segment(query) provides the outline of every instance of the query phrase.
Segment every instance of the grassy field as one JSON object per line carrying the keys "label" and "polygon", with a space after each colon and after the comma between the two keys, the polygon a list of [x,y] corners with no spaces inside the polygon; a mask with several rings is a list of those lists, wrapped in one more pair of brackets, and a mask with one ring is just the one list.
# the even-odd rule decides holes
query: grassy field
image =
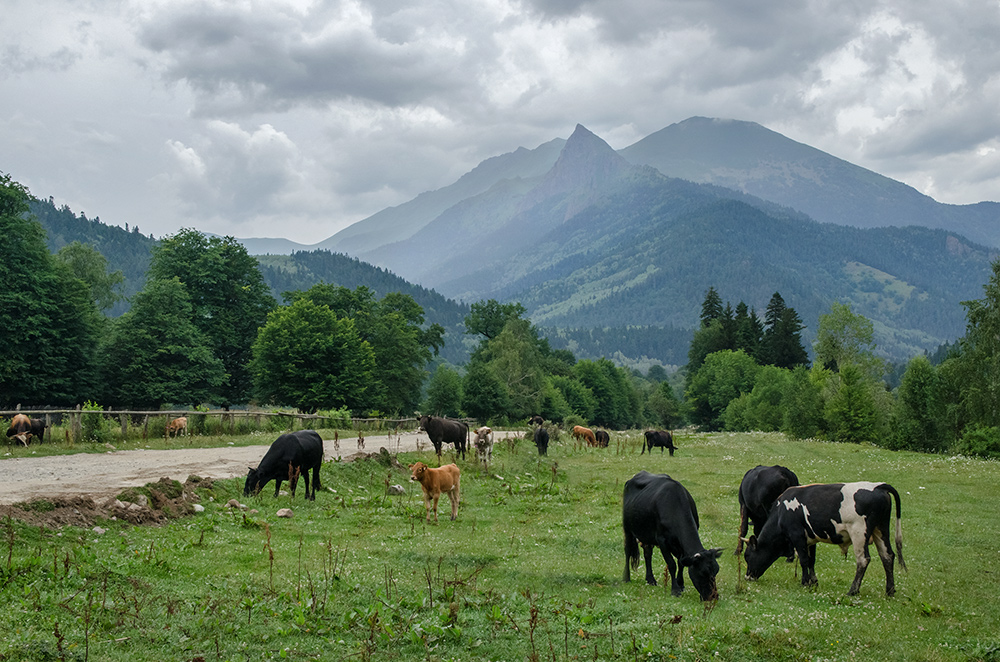
{"label": "grassy field", "polygon": [[[608,449],[575,449],[564,440],[540,460],[529,441],[499,444],[489,476],[471,462],[462,463],[462,504],[457,521],[448,521],[448,499],[442,498],[440,524],[425,525],[422,498],[404,470],[372,460],[324,465],[323,490],[313,504],[272,493],[243,499],[240,480],[220,481],[202,497],[206,512],[159,527],[126,527],[116,522],[101,523],[108,532],[74,529],[52,532],[5,519],[0,534],[1,621],[0,660],[840,660],[1000,660],[1000,609],[996,604],[1000,574],[1000,463],[979,460],[888,451],[866,446],[788,440],[777,434],[679,434],[677,455],[639,455],[640,435],[615,435]],[[897,596],[885,598],[882,565],[872,562],[858,596],[847,597],[855,563],[829,544],[817,550],[818,589],[802,588],[797,564],[776,563],[758,582],[745,583],[741,560],[733,556],[738,520],[737,490],[743,474],[756,463],[790,466],[804,482],[889,481],[902,495],[903,549],[910,572],[897,571]],[[621,492],[624,481],[641,469],[668,473],[687,487],[698,504],[704,546],[725,548],[718,579],[720,600],[706,607],[690,584],[679,599],[640,580],[622,584]],[[222,505],[236,497],[258,513],[228,510]],[[408,487],[405,496],[385,496],[386,482]],[[403,464],[432,459],[429,453],[399,456]],[[274,516],[281,506],[295,509],[292,520]],[[656,554],[653,570],[660,576],[665,566]]]}

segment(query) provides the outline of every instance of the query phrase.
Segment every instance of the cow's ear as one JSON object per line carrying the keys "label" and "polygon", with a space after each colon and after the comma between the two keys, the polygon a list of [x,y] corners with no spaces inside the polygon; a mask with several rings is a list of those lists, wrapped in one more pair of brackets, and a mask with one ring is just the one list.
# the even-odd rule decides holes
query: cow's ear
{"label": "cow's ear", "polygon": [[755,534],[751,535],[746,544],[750,547],[756,548],[757,544],[757,538]]}
{"label": "cow's ear", "polygon": [[723,552],[723,548],[714,548],[710,550],[709,549],[709,554],[714,558],[716,559],[720,558]]}

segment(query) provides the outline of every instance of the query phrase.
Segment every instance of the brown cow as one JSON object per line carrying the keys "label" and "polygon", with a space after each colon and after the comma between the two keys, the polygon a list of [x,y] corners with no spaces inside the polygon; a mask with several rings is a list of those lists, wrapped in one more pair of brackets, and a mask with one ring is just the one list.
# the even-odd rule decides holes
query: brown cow
{"label": "brown cow", "polygon": [[174,436],[175,437],[182,432],[186,433],[187,425],[187,417],[180,417],[172,420],[166,425],[166,437]]}
{"label": "brown cow", "polygon": [[597,442],[594,433],[591,429],[577,425],[572,430],[572,436],[578,441],[582,439],[586,440],[588,446],[597,446]]}
{"label": "brown cow", "polygon": [[13,418],[6,434],[8,438],[16,439],[26,447],[27,447],[32,436],[32,430],[31,421],[29,417],[23,414],[16,414]]}
{"label": "brown cow", "polygon": [[450,499],[452,512],[451,520],[455,520],[457,516],[460,493],[460,468],[455,464],[450,464],[437,468],[432,468],[419,461],[408,467],[412,470],[411,481],[416,481],[421,484],[424,496],[425,508],[427,512],[427,520],[429,524],[432,505],[436,524],[438,519],[437,507],[441,493],[447,493]]}

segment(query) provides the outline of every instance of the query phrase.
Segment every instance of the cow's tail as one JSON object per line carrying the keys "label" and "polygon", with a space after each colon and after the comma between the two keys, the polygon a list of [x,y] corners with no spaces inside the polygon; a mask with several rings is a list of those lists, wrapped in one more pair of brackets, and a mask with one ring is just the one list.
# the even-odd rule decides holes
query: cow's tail
{"label": "cow's tail", "polygon": [[881,486],[883,489],[894,497],[896,506],[895,533],[895,543],[897,556],[902,569],[907,570],[902,551],[901,511],[901,502],[899,494],[891,485],[884,483]]}
{"label": "cow's tail", "polygon": [[638,568],[640,559],[639,552],[639,547],[637,538],[631,534],[626,528],[624,531],[624,544],[626,560],[626,574],[630,566],[633,571]]}

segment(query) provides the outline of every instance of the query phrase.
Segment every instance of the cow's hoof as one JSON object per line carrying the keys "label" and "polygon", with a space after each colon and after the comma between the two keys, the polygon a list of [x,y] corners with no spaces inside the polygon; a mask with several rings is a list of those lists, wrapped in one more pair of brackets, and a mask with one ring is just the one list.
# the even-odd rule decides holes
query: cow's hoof
{"label": "cow's hoof", "polygon": [[655,579],[651,579],[653,580],[647,580],[647,584],[651,586],[657,586],[657,583]]}
{"label": "cow's hoof", "polygon": [[670,594],[674,597],[681,597],[683,592],[683,589],[672,589]]}

